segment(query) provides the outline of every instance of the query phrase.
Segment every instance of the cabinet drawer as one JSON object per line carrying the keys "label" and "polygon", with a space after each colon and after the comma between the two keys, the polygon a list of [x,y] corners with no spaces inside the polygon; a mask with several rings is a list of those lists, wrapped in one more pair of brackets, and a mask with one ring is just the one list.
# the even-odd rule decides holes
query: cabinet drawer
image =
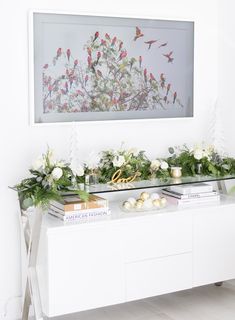
{"label": "cabinet drawer", "polygon": [[178,212],[176,213],[154,214],[154,215],[143,218],[136,219],[136,222],[132,221],[131,225],[127,226],[125,237],[125,258],[126,262],[132,262],[146,259],[155,258],[193,251],[192,250],[192,214],[188,212]]}
{"label": "cabinet drawer", "polygon": [[192,254],[190,253],[163,258],[154,259],[126,264],[126,300],[128,301],[145,298],[176,291],[187,289],[192,287]]}

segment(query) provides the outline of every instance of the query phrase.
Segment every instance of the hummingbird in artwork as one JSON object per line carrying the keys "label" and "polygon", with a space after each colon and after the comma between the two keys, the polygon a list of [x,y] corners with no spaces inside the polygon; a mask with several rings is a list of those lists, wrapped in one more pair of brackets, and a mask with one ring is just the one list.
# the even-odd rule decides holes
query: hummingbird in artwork
{"label": "hummingbird in artwork", "polygon": [[69,62],[71,54],[71,50],[69,49],[67,49],[66,54]]}
{"label": "hummingbird in artwork", "polygon": [[85,87],[89,78],[87,74],[85,77]]}
{"label": "hummingbird in artwork", "polygon": [[141,31],[139,27],[136,27],[136,34],[134,38],[134,42],[135,41],[141,37],[145,36],[144,35]]}
{"label": "hummingbird in artwork", "polygon": [[92,59],[90,55],[89,54],[87,59],[88,65],[89,69],[92,65]]}
{"label": "hummingbird in artwork", "polygon": [[126,57],[127,55],[127,51],[121,51],[121,53],[120,53],[118,61],[120,61]]}
{"label": "hummingbird in artwork", "polygon": [[112,40],[111,45],[112,46],[114,46],[117,40],[117,39],[116,35]]}
{"label": "hummingbird in artwork", "polygon": [[167,42],[160,45],[159,45],[158,49],[159,48],[167,46],[168,43]]}
{"label": "hummingbird in artwork", "polygon": [[98,76],[101,77],[103,77],[102,72],[99,70],[96,71]]}
{"label": "hummingbird in artwork", "polygon": [[99,36],[99,32],[97,31],[96,30],[93,41],[94,43]]}
{"label": "hummingbird in artwork", "polygon": [[66,80],[65,85],[66,93],[68,93],[68,82]]}
{"label": "hummingbird in artwork", "polygon": [[172,50],[171,52],[167,53],[169,54],[164,54],[162,55],[168,59],[168,63],[172,63],[174,59],[172,56],[173,52]]}
{"label": "hummingbird in artwork", "polygon": [[92,55],[92,51],[90,47],[88,47],[87,50],[88,55],[91,56]]}
{"label": "hummingbird in artwork", "polygon": [[56,59],[57,59],[61,56],[62,52],[62,48],[58,48],[57,51]]}
{"label": "hummingbird in artwork", "polygon": [[146,83],[147,81],[147,69],[145,67],[144,72],[144,79]]}
{"label": "hummingbird in artwork", "polygon": [[167,96],[170,90],[171,85],[170,82],[167,86],[167,90],[166,94]]}
{"label": "hummingbird in artwork", "polygon": [[165,82],[166,80],[163,73],[161,73],[160,76],[161,83],[161,87],[164,88],[165,86]]}
{"label": "hummingbird in artwork", "polygon": [[107,32],[105,35],[105,38],[108,40],[110,40],[110,36]]}
{"label": "hummingbird in artwork", "polygon": [[49,85],[48,88],[49,94],[51,98],[52,89],[53,91],[53,86],[51,85]]}
{"label": "hummingbird in artwork", "polygon": [[84,97],[84,94],[81,90],[77,90],[76,93],[76,95],[80,95],[80,96]]}
{"label": "hummingbird in artwork", "polygon": [[99,52],[98,51],[97,56],[96,64],[98,64],[99,60],[101,57],[101,52]]}
{"label": "hummingbird in artwork", "polygon": [[122,40],[119,45],[119,52],[122,48],[123,44]]}
{"label": "hummingbird in artwork", "polygon": [[152,81],[156,81],[156,80],[152,73],[150,73],[150,80]]}
{"label": "hummingbird in artwork", "polygon": [[174,92],[173,99],[173,105],[175,103],[177,96],[177,92]]}
{"label": "hummingbird in artwork", "polygon": [[101,39],[101,45],[106,46],[106,41],[103,39]]}
{"label": "hummingbird in artwork", "polygon": [[152,40],[144,42],[144,43],[148,45],[148,51],[150,49],[152,45],[158,41],[159,40]]}
{"label": "hummingbird in artwork", "polygon": [[133,65],[136,61],[136,60],[133,56],[130,61],[130,72],[132,69]]}
{"label": "hummingbird in artwork", "polygon": [[74,67],[75,69],[78,64],[78,59],[75,59],[74,62]]}
{"label": "hummingbird in artwork", "polygon": [[142,56],[139,56],[139,68],[141,68],[142,64]]}

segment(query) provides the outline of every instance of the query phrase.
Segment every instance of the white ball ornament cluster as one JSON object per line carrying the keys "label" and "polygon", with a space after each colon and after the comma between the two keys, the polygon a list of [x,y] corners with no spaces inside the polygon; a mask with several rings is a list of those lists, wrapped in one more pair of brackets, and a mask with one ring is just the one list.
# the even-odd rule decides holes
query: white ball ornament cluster
{"label": "white ball ornament cluster", "polygon": [[141,211],[154,209],[158,209],[162,208],[166,206],[167,202],[166,198],[162,196],[157,193],[156,192],[151,194],[147,192],[142,192],[138,198],[131,197],[124,201],[122,205],[125,210],[130,211],[141,210]]}

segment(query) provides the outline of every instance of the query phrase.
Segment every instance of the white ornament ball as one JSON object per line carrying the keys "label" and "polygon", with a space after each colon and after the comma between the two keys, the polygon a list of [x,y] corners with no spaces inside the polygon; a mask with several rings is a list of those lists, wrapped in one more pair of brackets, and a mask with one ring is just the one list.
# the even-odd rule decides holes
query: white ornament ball
{"label": "white ornament ball", "polygon": [[145,201],[146,200],[150,198],[150,194],[147,192],[142,192],[140,196],[141,199]]}
{"label": "white ornament ball", "polygon": [[159,194],[157,193],[152,193],[150,198],[152,199],[150,200],[155,200],[160,198]]}
{"label": "white ornament ball", "polygon": [[132,207],[131,203],[129,201],[125,201],[123,204],[123,206],[126,210],[130,210]]}
{"label": "white ornament ball", "polygon": [[132,205],[133,208],[135,206],[136,200],[135,198],[131,197],[126,200]]}
{"label": "white ornament ball", "polygon": [[153,206],[152,200],[150,199],[148,199],[144,201],[143,207],[146,209],[151,209]]}
{"label": "white ornament ball", "polygon": [[136,209],[141,209],[143,207],[143,203],[145,203],[140,199],[138,200],[137,200],[135,205]]}

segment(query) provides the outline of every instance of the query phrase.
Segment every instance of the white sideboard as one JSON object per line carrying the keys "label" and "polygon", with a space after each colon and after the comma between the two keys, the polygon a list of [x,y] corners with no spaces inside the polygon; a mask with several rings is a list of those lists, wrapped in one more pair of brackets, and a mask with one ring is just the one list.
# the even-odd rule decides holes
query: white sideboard
{"label": "white sideboard", "polygon": [[207,284],[235,278],[235,200],[226,196],[221,199],[220,204],[183,208],[168,207],[160,211],[153,211],[146,213],[125,213],[120,210],[118,202],[111,202],[112,215],[87,222],[64,223],[57,219],[46,214],[43,219],[42,229],[39,247],[37,266],[37,273],[43,312],[46,316],[51,317],[125,302],[177,291]]}

